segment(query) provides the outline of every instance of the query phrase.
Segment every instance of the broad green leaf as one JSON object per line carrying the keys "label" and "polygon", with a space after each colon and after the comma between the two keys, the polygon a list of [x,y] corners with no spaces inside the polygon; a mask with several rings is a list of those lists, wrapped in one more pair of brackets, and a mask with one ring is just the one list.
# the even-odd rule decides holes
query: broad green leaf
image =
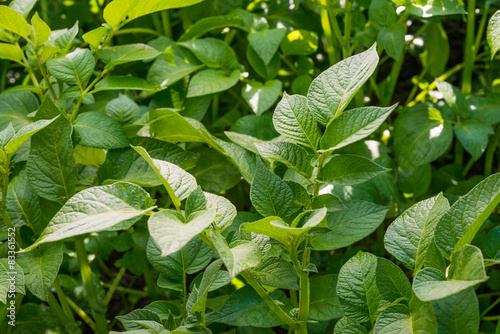
{"label": "broad green leaf", "polygon": [[285,91],[283,98],[278,104],[273,115],[273,122],[276,129],[279,133],[296,143],[315,149],[317,148],[321,135],[319,128],[313,116],[308,107],[306,98],[299,95],[288,95]]}
{"label": "broad green leaf", "polygon": [[247,59],[251,66],[257,73],[258,75],[267,80],[275,78],[277,74],[281,67],[281,61],[280,56],[276,53],[268,64],[266,65],[251,46],[248,45],[246,55]]}
{"label": "broad green leaf", "polygon": [[330,161],[325,164],[318,174],[318,179],[336,185],[349,186],[365,182],[381,174],[389,171],[390,170],[377,164],[368,159],[361,156],[344,154],[340,155],[335,155],[331,157]]}
{"label": "broad green leaf", "polygon": [[320,224],[324,219],[327,213],[327,209],[325,208],[320,209],[305,211],[296,217],[290,226],[283,222],[283,220],[278,217],[269,217],[250,223],[245,223],[240,226],[241,230],[262,234],[266,235],[280,242],[286,246],[297,246],[305,235],[313,228]]}
{"label": "broad green leaf", "polygon": [[3,129],[7,127],[11,123],[16,131],[20,130],[23,126],[30,124],[31,120],[26,116],[39,108],[37,99],[33,93],[26,91],[12,91],[14,92],[4,93],[0,96],[0,128]]}
{"label": "broad green leaf", "polygon": [[465,14],[466,12],[459,0],[427,0],[423,1],[411,0],[395,0],[396,3],[401,6],[405,6],[407,11],[411,14],[419,17],[426,18],[435,16],[446,15],[461,14]]}
{"label": "broad green leaf", "polygon": [[286,29],[266,29],[248,34],[248,40],[250,45],[264,62],[267,65],[277,51],[279,47],[282,40],[286,33]]}
{"label": "broad green leaf", "polygon": [[76,145],[74,149],[75,157],[75,161],[77,164],[81,164],[86,166],[90,166],[98,168],[105,162],[106,157],[106,153],[104,149],[99,149],[77,145]]}
{"label": "broad green leaf", "polygon": [[384,48],[389,56],[397,61],[401,57],[405,44],[405,36],[406,32],[405,25],[401,23],[395,23],[390,26],[382,28],[379,32],[377,37],[377,41],[380,47]]}
{"label": "broad green leaf", "polygon": [[465,245],[470,243],[484,222],[490,215],[500,202],[500,174],[494,174],[479,183],[468,193],[453,204],[450,209],[439,221],[436,227],[435,236],[436,244],[446,257],[450,258],[452,253]]}
{"label": "broad green leaf", "polygon": [[360,324],[351,320],[348,317],[344,316],[335,324],[334,334],[366,334],[368,333],[365,327],[364,327]]}
{"label": "broad green leaf", "polygon": [[32,27],[32,38],[34,41],[35,46],[39,46],[46,42],[49,38],[51,34],[51,30],[49,26],[39,17],[38,12],[36,12],[31,19]]}
{"label": "broad green leaf", "polygon": [[369,18],[371,23],[377,30],[381,30],[386,27],[392,26],[396,22],[397,16],[395,8],[390,0],[372,0],[369,7]]}
{"label": "broad green leaf", "polygon": [[447,82],[436,79],[436,82],[438,90],[442,95],[447,104],[457,116],[461,117],[466,118],[470,117],[469,113],[469,109],[466,102],[465,97],[457,87],[455,87]]}
{"label": "broad green leaf", "polygon": [[489,46],[491,50],[491,59],[494,59],[493,58],[500,48],[500,10],[497,10],[491,17],[488,24],[487,33],[487,41]]}
{"label": "broad green leaf", "polygon": [[237,214],[236,207],[227,199],[221,196],[216,195],[211,193],[203,192],[203,194],[206,200],[206,206],[207,210],[215,211],[216,214],[215,223],[218,228],[223,231],[230,226]]}
{"label": "broad green leaf", "polygon": [[466,334],[479,332],[480,319],[479,316],[480,313],[478,299],[473,287],[466,290],[442,299],[433,301],[432,304],[437,320],[437,324],[439,333],[448,334]]}
{"label": "broad green leaf", "polygon": [[220,145],[222,151],[227,157],[231,159],[233,163],[237,166],[243,178],[249,183],[251,183],[256,170],[256,158],[254,154],[235,144],[226,142],[217,138],[214,138],[218,145]]}
{"label": "broad green leaf", "polygon": [[339,299],[336,292],[337,280],[337,275],[324,275],[311,279],[309,317],[314,320],[322,321],[341,318],[343,314],[341,310]]}
{"label": "broad green leaf", "polygon": [[176,55],[173,64],[168,63],[163,57],[158,57],[153,63],[150,68],[148,72],[147,78],[148,82],[152,82],[162,88],[165,88],[172,85],[182,79],[194,72],[199,70],[205,66],[203,65],[199,65],[186,62],[184,59]]}
{"label": "broad green leaf", "polygon": [[286,220],[293,214],[293,194],[290,188],[280,177],[269,171],[263,162],[259,159],[257,159],[257,166],[250,190],[250,198],[253,205],[258,212],[263,216],[276,216],[281,217]]}
{"label": "broad green leaf", "polygon": [[457,137],[465,149],[475,160],[479,159],[485,150],[488,144],[488,135],[494,134],[494,132],[490,125],[484,123],[473,119],[468,119],[454,126],[454,130]]}
{"label": "broad green leaf", "polygon": [[425,303],[420,301],[414,297],[408,306],[400,304],[391,305],[381,312],[375,324],[373,332],[375,334],[404,333],[433,334],[438,334],[436,317],[431,303]]}
{"label": "broad green leaf", "polygon": [[378,262],[376,270],[376,283],[379,291],[386,301],[393,302],[403,298],[410,302],[413,296],[412,288],[405,274],[398,266],[386,259],[382,258],[377,258]]}
{"label": "broad green leaf", "polygon": [[135,101],[129,97],[125,95],[120,94],[118,97],[110,101],[106,105],[105,109],[105,113],[117,120],[122,126],[128,124],[132,123],[141,117],[141,111],[139,107]]}
{"label": "broad green leaf", "polygon": [[188,243],[193,238],[211,225],[215,218],[215,211],[209,211],[207,210],[199,211],[189,217],[189,221],[185,221],[181,214],[173,210],[165,210],[153,214],[148,221],[148,228],[151,236],[157,245],[160,247],[162,256],[167,256],[178,251]]}
{"label": "broad green leaf", "polygon": [[425,31],[424,46],[424,52],[419,55],[423,68],[433,77],[438,77],[445,71],[450,55],[450,45],[447,34],[441,23],[429,22]]}
{"label": "broad green leaf", "polygon": [[223,70],[206,69],[196,74],[191,78],[188,89],[187,97],[193,97],[216,93],[219,92],[224,91],[234,86],[239,80],[241,72],[238,70],[234,70],[229,76]]}
{"label": "broad green leaf", "polygon": [[19,46],[15,45],[14,45],[6,43],[0,43],[0,59],[5,59],[13,61],[20,63],[22,63],[23,56],[23,52]]}
{"label": "broad green leaf", "polygon": [[143,157],[159,178],[169,194],[172,201],[176,207],[180,207],[180,201],[188,197],[191,192],[195,190],[197,186],[196,179],[191,175],[178,166],[169,162],[151,158],[148,153],[144,148],[137,146],[132,146],[133,149]]}
{"label": "broad green leaf", "polygon": [[[70,329],[75,331],[79,328],[69,323],[63,324],[54,313],[51,309],[42,303],[41,304],[29,303],[23,303],[17,312],[16,317],[16,332],[21,333],[27,333],[34,334],[52,332],[58,333],[66,331]],[[66,327],[66,325],[70,325],[72,327]]]}
{"label": "broad green leaf", "polygon": [[484,239],[484,253],[488,258],[488,260],[491,260],[496,262],[500,262],[500,227],[497,226],[497,227],[487,233]]}
{"label": "broad green leaf", "polygon": [[243,271],[257,266],[261,261],[262,255],[259,246],[253,242],[245,240],[240,240],[236,241],[230,245],[228,245],[225,239],[219,232],[212,230],[210,234],[210,237],[220,257],[223,261],[230,274],[233,278]]}
{"label": "broad green leaf", "polygon": [[[179,250],[167,256],[162,256],[162,251],[152,238],[149,238],[147,246],[147,257],[152,266],[160,273],[158,281],[159,286],[177,291],[182,292],[182,283],[183,275],[188,274],[193,274],[205,268],[210,262],[215,252],[204,242],[198,238],[193,238]],[[160,284],[168,281],[168,285]]]}
{"label": "broad green leaf", "polygon": [[9,7],[13,9],[24,17],[26,17],[33,8],[37,1],[35,0],[13,0],[9,5]]}
{"label": "broad green leaf", "polygon": [[[15,261],[10,261],[6,258],[2,258],[0,261],[0,302],[7,305],[7,298],[12,292],[19,293],[25,295],[25,278],[23,270],[19,263],[15,263]],[[15,284],[15,288],[11,287]]]}
{"label": "broad green leaf", "polygon": [[122,64],[135,61],[148,60],[155,58],[160,54],[157,50],[147,45],[143,44],[129,44],[125,45],[122,45],[102,48],[97,51],[97,55],[102,62],[106,64],[106,68],[111,68],[116,66]]}
{"label": "broad green leaf", "polygon": [[249,270],[249,274],[262,285],[275,287],[283,289],[299,290],[297,274],[291,263],[280,257],[276,257],[272,256],[262,260],[262,262],[257,266]]}
{"label": "broad green leaf", "polygon": [[220,259],[215,261],[207,267],[203,273],[202,279],[199,285],[194,288],[190,295],[186,305],[187,310],[191,313],[200,312],[205,313],[205,309],[207,297],[207,295],[211,286],[215,281],[223,262]]}
{"label": "broad green leaf", "polygon": [[0,144],[2,148],[11,140],[14,136],[16,132],[12,125],[12,123],[9,123],[7,127],[0,132]]}
{"label": "broad green leaf", "polygon": [[50,44],[65,50],[67,52],[68,52],[72,45],[74,40],[77,35],[79,31],[79,23],[77,20],[71,29],[63,29],[58,32],[54,37],[55,38],[53,42],[50,41],[54,38],[50,38],[47,44]]}
{"label": "broad green leaf", "polygon": [[89,80],[93,73],[95,65],[95,62],[91,51],[87,49],[76,49],[76,50],[62,57],[50,59],[47,62],[47,67],[50,72],[55,78],[68,84],[82,86],[82,84]]}
{"label": "broad green leaf", "polygon": [[[77,169],[74,157],[73,145],[71,137],[72,131],[72,125],[65,117],[59,117],[43,129],[32,136],[29,157],[27,165],[27,171],[30,185],[35,192],[40,196],[52,201],[63,203],[67,200],[74,194],[77,181]],[[52,119],[60,114],[60,110],[56,107],[50,98],[46,98],[36,114],[36,119]]]}
{"label": "broad green leaf", "polygon": [[22,15],[21,15],[13,9],[3,5],[0,8],[0,16],[2,19],[0,22],[0,29],[4,29],[11,32],[15,33],[27,40],[31,30],[29,25],[23,17]]}
{"label": "broad green leaf", "polygon": [[186,41],[195,39],[213,30],[222,30],[227,27],[238,28],[246,31],[248,30],[244,25],[242,18],[231,13],[224,16],[219,16],[209,17],[203,18],[195,22],[180,36],[178,42]]}
{"label": "broad green leaf", "polygon": [[42,246],[32,252],[19,254],[17,260],[22,267],[25,274],[25,279],[26,285],[29,291],[38,298],[44,301],[48,301],[49,295],[51,292],[52,284],[56,278],[63,260],[63,250],[62,243],[50,243],[50,244]]}
{"label": "broad green leaf", "polygon": [[379,58],[374,44],[371,48],[366,51],[341,61],[329,68],[314,79],[309,89],[307,96],[307,104],[309,108],[313,113],[317,121],[325,125],[329,123],[333,118],[339,116],[344,110],[360,88],[370,77],[377,66]]}
{"label": "broad green leaf", "polygon": [[330,194],[326,193],[328,194],[322,194],[316,197],[312,203],[312,208],[314,209],[318,209],[324,207],[328,208],[327,209],[328,213],[345,210],[346,208],[341,200],[337,196]]}
{"label": "broad green leaf", "polygon": [[95,49],[99,49],[99,47],[104,40],[105,39],[104,37],[108,35],[110,31],[109,27],[107,27],[101,26],[86,33],[82,35],[83,40],[88,43],[91,47]]}
{"label": "broad green leaf", "polygon": [[[245,285],[244,287],[235,291],[225,302],[219,312],[221,314],[213,321],[234,326],[247,326],[261,328],[269,328],[281,325],[283,323],[280,319],[269,307],[251,286]],[[280,290],[276,290],[270,293],[271,298],[281,303],[285,303],[287,299],[285,293]]]}
{"label": "broad green leaf", "polygon": [[[106,160],[99,170],[97,175],[100,183],[107,183],[119,181],[125,181],[135,183],[141,186],[148,187],[162,186],[162,182],[153,169],[144,158],[132,148],[125,148],[127,149],[109,150],[106,155]],[[164,160],[177,165],[184,169],[192,168],[195,165],[197,156],[191,152],[187,152],[178,146],[173,144],[148,138],[137,137],[131,139],[132,145],[141,145],[149,154],[153,159]]]}
{"label": "broad green leaf", "polygon": [[379,303],[383,298],[377,287],[376,280],[376,272],[378,261],[375,255],[368,253],[364,253],[360,251],[342,266],[339,273],[336,291],[340,301],[342,311],[344,315],[355,321],[362,322],[370,321],[373,323],[377,317]]}
{"label": "broad green leaf", "polygon": [[139,78],[128,76],[108,76],[101,80],[97,83],[91,93],[108,90],[133,90],[150,91],[154,91],[158,89],[157,85],[153,83]]}
{"label": "broad green leaf", "polygon": [[428,259],[426,258],[432,254],[429,249],[434,241],[434,231],[439,220],[449,209],[449,204],[447,199],[441,193],[439,195],[417,203],[412,206],[396,219],[387,229],[384,239],[384,244],[386,249],[409,269],[417,272],[424,264]]}
{"label": "broad green leaf", "polygon": [[8,142],[4,147],[5,152],[7,155],[11,155],[27,140],[35,134],[53,122],[58,116],[48,120],[39,120],[33,123],[27,125],[21,128]]}
{"label": "broad green leaf", "polygon": [[282,41],[280,46],[281,50],[285,56],[289,56],[293,55],[304,56],[312,54],[317,50],[318,46],[319,38],[316,32],[303,29],[297,29],[290,32]]}
{"label": "broad green leaf", "polygon": [[125,133],[119,123],[111,117],[101,112],[87,112],[79,115],[74,122],[74,137],[76,142],[81,145],[94,148],[113,149],[128,147],[129,141]]}
{"label": "broad green leaf", "polygon": [[313,169],[308,158],[309,153],[302,147],[293,143],[285,142],[272,142],[270,143],[256,144],[259,154],[266,159],[278,161],[286,165],[305,177],[309,179],[312,175]]}
{"label": "broad green leaf", "polygon": [[321,139],[320,146],[322,150],[326,152],[335,150],[367,137],[379,128],[379,127],[396,107],[398,105],[394,105],[386,108],[376,107],[365,107],[348,110],[337,117],[330,123]]}
{"label": "broad green leaf", "polygon": [[332,212],[327,219],[328,226],[331,231],[325,233],[312,239],[311,243],[316,250],[332,250],[342,248],[350,245],[366,237],[375,231],[378,226],[383,222],[389,208],[384,206],[357,200],[353,200],[345,202],[346,210]]}
{"label": "broad green leaf", "polygon": [[242,88],[241,95],[251,108],[256,115],[260,115],[271,107],[275,103],[281,92],[282,84],[280,80],[270,80],[265,82],[265,84],[255,81],[251,81]]}
{"label": "broad green leaf", "polygon": [[441,114],[438,110],[424,106],[420,106],[415,108],[407,110],[400,115],[395,122],[394,141],[394,146],[396,155],[399,161],[400,166],[406,169],[411,169],[433,161],[440,157],[445,152],[446,152],[452,141],[453,133],[451,125],[443,120]]}
{"label": "broad green leaf", "polygon": [[218,39],[212,38],[204,38],[206,39],[201,39],[178,43],[188,49],[204,64],[211,68],[220,68],[233,71],[239,69],[239,65],[235,53],[228,44]]}
{"label": "broad green leaf", "polygon": [[229,139],[235,143],[236,143],[245,149],[253,153],[257,154],[259,153],[257,147],[257,145],[265,143],[265,141],[255,137],[244,134],[236,133],[238,132],[225,131],[224,133]]}
{"label": "broad green leaf", "polygon": [[179,8],[193,5],[204,0],[146,0],[142,1],[134,0],[114,0],[105,7],[103,14],[104,20],[114,28],[124,21],[129,22],[134,19],[148,14],[173,8]]}
{"label": "broad green leaf", "polygon": [[[138,331],[145,330],[145,326],[141,325],[141,323],[149,323],[152,328],[153,323],[155,323],[162,327],[161,324],[161,318],[157,314],[152,311],[144,309],[137,309],[125,315],[121,315],[116,317],[122,324],[127,331]],[[148,333],[150,331],[145,331]]]}
{"label": "broad green leaf", "polygon": [[52,219],[35,243],[25,249],[25,251],[29,251],[41,244],[61,240],[80,235],[108,230],[122,230],[127,229],[140,219],[145,213],[154,209],[153,201],[147,192],[138,186],[130,183],[116,183],[111,185],[92,187],[81,191],[68,200]]}
{"label": "broad green leaf", "polygon": [[460,292],[479,283],[483,282],[487,280],[482,253],[477,247],[470,245],[466,245],[453,253],[450,265],[445,273],[436,268],[428,267],[420,270],[416,275],[413,284],[413,289],[417,297],[423,301],[429,301],[438,300]]}

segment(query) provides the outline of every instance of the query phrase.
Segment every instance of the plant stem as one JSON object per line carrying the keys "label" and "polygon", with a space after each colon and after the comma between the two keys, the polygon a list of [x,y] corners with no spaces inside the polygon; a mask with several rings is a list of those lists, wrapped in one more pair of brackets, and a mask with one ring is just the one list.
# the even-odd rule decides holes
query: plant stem
{"label": "plant stem", "polygon": [[[127,287],[117,286],[115,290],[123,293],[135,295],[142,297],[147,297],[148,295],[148,293],[143,291],[136,290],[128,288]],[[107,288],[111,288],[112,286],[112,284],[107,283],[103,283],[103,286]]]}
{"label": "plant stem", "polygon": [[388,83],[386,93],[385,92],[384,97],[383,106],[387,106],[391,103],[400,74],[405,56],[406,52],[406,48],[402,53],[399,59],[398,59],[394,62],[391,70],[390,75],[388,78]]}
{"label": "plant stem", "polygon": [[248,282],[271,309],[282,321],[294,329],[298,329],[297,324],[288,314],[283,311],[280,307],[272,298],[262,287],[259,283],[252,278],[251,275],[245,272],[241,272],[240,275]]}
{"label": "plant stem", "polygon": [[104,305],[108,305],[111,300],[116,289],[120,283],[121,280],[126,271],[125,267],[122,267],[113,281],[110,288],[107,293],[103,302]]}
{"label": "plant stem", "polygon": [[294,267],[296,271],[300,281],[299,304],[299,330],[296,332],[302,334],[307,334],[307,322],[309,310],[310,298],[310,291],[309,272],[304,270],[307,266],[309,261],[309,252],[307,248],[308,237],[305,242],[304,259],[302,265],[302,267],[298,261],[297,247],[292,245],[290,254],[292,261]]}
{"label": "plant stem", "polygon": [[475,50],[474,49],[475,23],[475,18],[476,0],[467,0],[467,26],[465,44],[465,50],[464,69],[462,73],[462,93],[465,95],[471,95],[472,74],[474,63]]}
{"label": "plant stem", "polygon": [[338,24],[337,18],[334,12],[333,7],[330,0],[329,2],[328,0],[327,5],[328,11],[330,19],[331,25],[334,35],[336,38],[338,43],[342,47],[342,51],[343,59],[347,58],[350,53],[349,45],[345,42],[344,37],[342,33]]}
{"label": "plant stem", "polygon": [[475,161],[473,157],[471,157],[464,168],[463,172],[462,173],[462,177],[465,179],[466,176],[474,164]]}
{"label": "plant stem", "polygon": [[49,293],[49,296],[48,303],[52,312],[56,315],[60,322],[64,324],[66,329],[68,329],[69,333],[73,334],[82,333],[74,323],[74,321],[67,317],[65,313],[57,301],[52,293]]}
{"label": "plant stem", "polygon": [[326,49],[328,56],[330,65],[335,64],[338,60],[336,56],[335,49],[336,42],[332,32],[329,16],[327,9],[321,8],[320,10],[321,22],[326,42]]}
{"label": "plant stem", "polygon": [[66,297],[59,283],[59,277],[56,277],[53,284],[55,289],[62,308],[67,317],[71,320],[74,321],[73,313],[72,312],[67,302]]}
{"label": "plant stem", "polygon": [[164,35],[170,38],[172,38],[172,33],[170,19],[168,10],[165,10],[160,12]]}
{"label": "plant stem", "polygon": [[77,254],[79,264],[80,268],[81,274],[89,300],[90,307],[91,307],[96,324],[96,328],[98,333],[104,334],[108,332],[107,325],[107,320],[105,314],[105,307],[103,308],[100,304],[98,300],[97,294],[92,277],[92,272],[88,260],[83,239],[83,237],[76,237],[75,240],[75,247]]}
{"label": "plant stem", "polygon": [[345,3],[345,7],[344,38],[344,43],[345,49],[343,46],[343,57],[346,58],[351,56],[350,42],[351,28],[352,18],[351,20],[352,14],[351,16],[352,10],[352,0],[346,0]]}
{"label": "plant stem", "polygon": [[500,297],[499,297],[492,303],[482,312],[480,316],[482,318],[488,314],[488,312],[489,312],[497,306],[500,302]]}
{"label": "plant stem", "polygon": [[463,148],[461,144],[457,139],[455,142],[454,153],[455,159],[454,163],[460,165],[464,164],[463,163],[463,156],[464,152]]}
{"label": "plant stem", "polygon": [[156,36],[161,36],[161,34],[156,31],[152,29],[144,28],[126,28],[128,29],[123,29],[119,31],[114,34],[115,36],[129,34],[136,34],[138,33],[143,34],[150,34]]}
{"label": "plant stem", "polygon": [[94,321],[73,301],[68,297],[66,297],[66,300],[69,305],[73,308],[76,314],[90,327],[92,331],[96,331],[96,325]]}

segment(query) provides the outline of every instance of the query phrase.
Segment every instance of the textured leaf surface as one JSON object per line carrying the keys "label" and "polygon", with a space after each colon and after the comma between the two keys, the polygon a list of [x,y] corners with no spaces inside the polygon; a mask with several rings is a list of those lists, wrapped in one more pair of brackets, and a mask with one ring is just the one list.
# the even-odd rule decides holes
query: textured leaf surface
{"label": "textured leaf surface", "polygon": [[0,24],[0,28],[13,32],[21,36],[26,40],[30,34],[30,27],[22,15],[21,15],[13,9],[9,7],[5,6],[0,6],[0,17],[2,17]]}
{"label": "textured leaf surface", "polygon": [[178,43],[187,48],[203,63],[212,68],[222,68],[228,70],[237,70],[239,66],[235,53],[228,44],[218,39],[212,38],[204,38],[206,39],[201,39]]}
{"label": "textured leaf surface", "polygon": [[270,257],[263,260],[260,264],[249,271],[253,278],[263,285],[286,289],[299,290],[297,274],[291,263],[280,257]]}
{"label": "textured leaf surface", "polygon": [[438,333],[437,328],[436,318],[431,304],[422,302],[415,298],[414,297],[409,306],[401,304],[392,305],[382,311],[377,319],[373,332],[375,334],[401,333],[436,334]]}
{"label": "textured leaf surface", "polygon": [[216,93],[227,90],[235,85],[239,80],[241,74],[239,70],[235,70],[228,76],[225,71],[210,69],[206,69],[194,75],[190,81],[188,89],[187,97],[193,97],[206,95]]}
{"label": "textured leaf surface", "polygon": [[313,81],[309,89],[307,96],[307,104],[310,110],[314,113],[316,120],[322,124],[326,125],[336,116],[340,115],[355,95],[355,94],[373,73],[378,63],[378,55],[376,51],[376,45],[374,45],[366,51],[341,61],[331,67],[316,77]]}
{"label": "textured leaf surface", "polygon": [[118,65],[123,64],[130,62],[136,61],[147,60],[152,59],[156,57],[160,54],[157,50],[147,45],[143,44],[128,44],[126,45],[121,45],[103,48],[98,50],[97,53],[101,61],[102,61],[106,64],[106,68],[111,68]]}
{"label": "textured leaf surface", "polygon": [[334,334],[367,334],[367,331],[365,327],[358,323],[349,319],[348,317],[344,316],[335,324]]}
{"label": "textured leaf surface", "polygon": [[340,302],[336,292],[337,280],[337,275],[322,275],[311,280],[309,317],[312,319],[322,321],[339,318],[343,315],[340,305]]}
{"label": "textured leaf surface", "polygon": [[433,301],[432,304],[437,318],[437,322],[439,333],[448,334],[466,334],[479,332],[480,319],[479,318],[479,303],[475,292],[473,288],[469,288],[461,292],[439,300]]}
{"label": "textured leaf surface", "polygon": [[266,65],[268,64],[278,49],[282,40],[286,33],[286,29],[266,29],[264,30],[258,31],[248,34],[248,39],[249,43]]}
{"label": "textured leaf surface", "polygon": [[282,84],[280,80],[269,80],[263,84],[256,81],[252,81],[246,84],[242,89],[241,95],[251,108],[256,115],[260,115],[271,107],[275,103],[279,96],[282,88]]}
{"label": "textured leaf surface", "polygon": [[365,182],[381,174],[389,171],[390,170],[377,164],[368,159],[361,156],[343,154],[333,156],[323,167],[318,174],[318,179],[336,185],[349,186]]}
{"label": "textured leaf surface", "polygon": [[310,178],[312,174],[313,169],[308,158],[309,153],[302,147],[293,143],[285,142],[273,142],[269,143],[255,144],[261,156],[270,160],[278,161],[286,165],[305,177]]}
{"label": "textured leaf surface", "polygon": [[55,118],[47,120],[39,120],[33,123],[27,125],[23,127],[13,136],[11,138],[5,146],[4,149],[6,154],[9,155],[13,154],[22,144],[36,133],[44,128],[53,122],[57,116]]}
{"label": "textured leaf surface", "polygon": [[494,132],[490,125],[484,123],[479,121],[470,119],[471,120],[466,120],[461,123],[454,126],[454,130],[457,137],[460,141],[465,149],[475,160],[479,159],[485,150],[488,144],[488,135],[494,134]]}
{"label": "textured leaf surface", "polygon": [[500,48],[500,10],[497,10],[490,19],[488,24],[487,33],[487,41],[491,50],[491,59],[494,59],[493,58]]}
{"label": "textured leaf surface", "polygon": [[127,136],[118,122],[111,117],[101,112],[87,112],[79,115],[74,122],[74,135],[76,140],[80,145],[88,147],[108,149],[114,149],[128,147],[129,143]]}
{"label": "textured leaf surface", "polygon": [[47,68],[54,77],[68,84],[81,86],[85,82],[92,76],[95,65],[95,62],[91,52],[89,49],[76,49],[76,50],[68,54],[63,57],[51,59],[47,61]]}

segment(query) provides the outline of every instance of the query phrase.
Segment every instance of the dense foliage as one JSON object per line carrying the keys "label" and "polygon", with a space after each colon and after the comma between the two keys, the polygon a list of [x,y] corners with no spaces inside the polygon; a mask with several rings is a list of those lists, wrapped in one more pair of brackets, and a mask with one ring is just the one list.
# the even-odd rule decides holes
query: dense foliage
{"label": "dense foliage", "polygon": [[500,218],[495,209],[500,202],[500,119],[500,13],[498,1],[424,0],[93,0],[89,1],[15,0],[0,6],[0,217],[0,333],[93,333],[124,332],[132,334],[231,333],[369,334],[404,333],[447,334],[500,333]]}

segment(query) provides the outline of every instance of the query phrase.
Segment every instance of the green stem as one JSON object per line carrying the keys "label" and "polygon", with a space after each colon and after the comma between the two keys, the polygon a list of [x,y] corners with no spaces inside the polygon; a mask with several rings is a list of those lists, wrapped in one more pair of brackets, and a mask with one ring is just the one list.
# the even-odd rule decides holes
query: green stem
{"label": "green stem", "polygon": [[280,52],[279,55],[282,61],[296,74],[300,74],[300,73],[291,61],[284,55]]}
{"label": "green stem", "polygon": [[345,23],[344,32],[344,43],[345,49],[343,46],[343,58],[347,58],[351,56],[350,41],[351,32],[352,10],[352,0],[346,0],[345,3],[345,20],[344,25]]}
{"label": "green stem", "polygon": [[330,65],[335,64],[338,60],[335,51],[336,42],[332,32],[329,16],[327,9],[321,8],[320,11],[321,22],[326,42],[326,49],[328,56]]}
{"label": "green stem", "polygon": [[498,145],[498,143],[500,139],[500,126],[496,125],[498,126],[495,126],[495,132],[494,136],[490,137],[488,146],[486,151],[485,158],[485,162],[484,175],[487,176],[491,175],[492,171],[493,161],[494,155]]}
{"label": "green stem", "polygon": [[481,314],[481,318],[485,317],[486,315],[500,303],[500,297],[499,297],[484,310]]}
{"label": "green stem", "polygon": [[476,0],[468,0],[467,3],[467,26],[465,44],[465,50],[464,69],[462,73],[462,93],[465,95],[471,95],[472,86],[472,74],[474,63],[474,58],[475,52],[473,43],[474,43],[475,32]]}
{"label": "green stem", "polygon": [[72,311],[67,302],[66,297],[59,282],[59,277],[57,277],[54,281],[53,285],[55,289],[62,308],[65,314],[70,320],[74,321],[74,319]]}
{"label": "green stem", "polygon": [[405,108],[411,102],[415,95],[418,89],[418,83],[420,83],[424,77],[426,73],[426,69],[424,67],[421,72],[417,78],[416,82],[417,83],[413,85],[412,90],[411,90],[405,103]]}
{"label": "green stem", "polygon": [[466,176],[474,164],[474,163],[476,160],[472,157],[471,157],[464,168],[463,172],[462,173],[462,177],[465,179]]}
{"label": "green stem", "polygon": [[474,57],[475,58],[479,49],[482,39],[486,25],[489,10],[490,6],[488,3],[484,8],[479,27],[476,36],[473,53]]}
{"label": "green stem", "polygon": [[61,307],[52,293],[49,293],[49,297],[48,302],[51,310],[56,316],[59,320],[60,322],[64,324],[66,329],[68,329],[69,333],[73,334],[81,333],[81,330],[79,330],[75,323],[69,318],[67,316]]}
{"label": "green stem", "polygon": [[158,297],[156,286],[154,283],[150,269],[148,264],[146,264],[144,270],[144,276],[148,293],[152,301],[157,301]]}
{"label": "green stem", "polygon": [[75,312],[91,329],[94,333],[96,329],[96,325],[94,321],[87,315],[85,311],[84,311],[72,300],[68,297],[65,298],[67,302]]}
{"label": "green stem", "polygon": [[391,70],[390,75],[388,78],[388,83],[387,87],[386,94],[384,94],[384,98],[383,105],[387,106],[391,103],[400,74],[405,56],[406,52],[406,48],[402,53],[399,59],[396,60],[393,65]]}
{"label": "green stem", "polygon": [[114,34],[115,36],[129,34],[136,34],[138,33],[143,34],[149,34],[157,36],[161,36],[161,34],[156,31],[152,29],[144,28],[126,28],[128,29],[123,29],[119,31]]}
{"label": "green stem", "polygon": [[103,302],[104,305],[108,305],[111,300],[116,289],[120,283],[121,280],[126,271],[125,267],[122,267],[113,281],[110,288],[107,293]]}
{"label": "green stem", "polygon": [[464,152],[463,148],[461,144],[458,140],[456,140],[454,149],[455,163],[455,164],[462,165],[463,163],[463,156]]}
{"label": "green stem", "polygon": [[170,38],[172,38],[172,32],[169,14],[170,13],[166,10],[160,12],[163,29],[164,35]]}
{"label": "green stem", "polygon": [[308,265],[308,252],[307,245],[308,239],[306,242],[304,253],[304,257],[305,261],[303,260],[302,267],[298,261],[297,247],[292,245],[290,254],[292,261],[292,263],[296,271],[300,281],[299,304],[299,330],[296,332],[302,334],[307,334],[307,322],[309,310],[310,298],[310,291],[309,272],[303,269]]}
{"label": "green stem", "polygon": [[108,333],[107,322],[105,314],[105,307],[101,306],[98,300],[97,293],[92,277],[92,272],[88,260],[83,239],[83,237],[76,237],[75,240],[75,247],[77,254],[79,264],[82,278],[84,283],[86,292],[89,299],[89,304],[92,310],[93,315],[96,323],[96,329],[98,333],[103,334]]}
{"label": "green stem", "polygon": [[[114,289],[117,291],[128,294],[136,295],[140,297],[148,297],[148,293],[144,291],[135,290],[130,288],[119,286],[118,286]],[[107,283],[103,283],[103,286],[107,288],[111,288],[112,286],[112,284]]]}
{"label": "green stem", "polygon": [[297,324],[287,313],[285,313],[269,294],[264,290],[260,284],[251,277],[251,275],[245,272],[241,272],[240,274],[254,289],[264,301],[279,318],[285,323],[289,326],[295,329],[298,329]]}
{"label": "green stem", "polygon": [[82,102],[83,98],[94,86],[96,84],[108,73],[110,69],[104,69],[85,89],[81,95],[78,99],[72,112],[69,120],[72,122],[75,120],[78,114],[80,106]]}
{"label": "green stem", "polygon": [[219,112],[219,104],[220,96],[219,94],[215,94],[212,101],[212,122],[214,122],[217,120]]}
{"label": "green stem", "polygon": [[331,26],[335,37],[336,37],[338,43],[342,48],[342,54],[344,59],[348,57],[346,57],[350,52],[349,46],[344,40],[344,36],[343,36],[339,26],[338,23],[336,15],[335,15],[333,6],[329,0],[327,6],[330,19]]}

